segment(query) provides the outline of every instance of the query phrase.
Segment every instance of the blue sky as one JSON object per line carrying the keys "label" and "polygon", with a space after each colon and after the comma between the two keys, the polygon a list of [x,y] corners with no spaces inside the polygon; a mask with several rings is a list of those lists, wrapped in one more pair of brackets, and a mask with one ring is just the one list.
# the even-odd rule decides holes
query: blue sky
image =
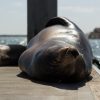
{"label": "blue sky", "polygon": [[92,30],[96,27],[100,27],[100,0],[58,0],[58,16],[65,16],[69,19],[73,21],[86,33],[92,31],[94,31]]}
{"label": "blue sky", "polygon": [[[100,16],[100,0],[58,0],[58,16],[64,16],[73,21],[86,33],[91,31],[96,27],[100,27],[100,20],[99,22]],[[26,34],[27,32],[27,6],[26,1],[28,0],[0,0],[0,34]]]}
{"label": "blue sky", "polygon": [[0,0],[0,34],[26,34],[27,30],[27,9],[26,0]]}

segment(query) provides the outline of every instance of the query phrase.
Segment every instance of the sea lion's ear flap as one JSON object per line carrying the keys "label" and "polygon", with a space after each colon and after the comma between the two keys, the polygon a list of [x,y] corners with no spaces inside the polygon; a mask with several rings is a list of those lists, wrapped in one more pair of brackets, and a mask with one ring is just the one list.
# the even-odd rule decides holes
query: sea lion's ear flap
{"label": "sea lion's ear flap", "polygon": [[46,27],[52,26],[55,25],[59,25],[68,26],[66,27],[74,26],[73,23],[66,18],[64,17],[55,17],[51,19],[50,19],[45,26]]}

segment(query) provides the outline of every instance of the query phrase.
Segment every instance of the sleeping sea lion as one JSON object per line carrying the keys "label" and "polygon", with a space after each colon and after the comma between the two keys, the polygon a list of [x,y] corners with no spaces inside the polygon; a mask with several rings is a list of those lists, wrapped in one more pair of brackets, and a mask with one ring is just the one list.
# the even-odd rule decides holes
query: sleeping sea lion
{"label": "sleeping sea lion", "polygon": [[27,47],[27,50],[20,56],[19,61],[19,66],[22,71],[26,72],[29,76],[34,78],[38,80],[52,80],[71,81],[80,81],[90,75],[92,67],[92,60],[93,56],[91,48],[89,43],[84,34],[78,27],[78,26],[66,18],[64,17],[56,17],[48,21],[44,29],[37,34],[36,36],[31,39]]}
{"label": "sleeping sea lion", "polygon": [[18,65],[18,60],[19,58],[23,51],[24,52],[26,48],[27,47],[17,44],[13,44],[9,45],[0,45],[0,66],[13,66]]}

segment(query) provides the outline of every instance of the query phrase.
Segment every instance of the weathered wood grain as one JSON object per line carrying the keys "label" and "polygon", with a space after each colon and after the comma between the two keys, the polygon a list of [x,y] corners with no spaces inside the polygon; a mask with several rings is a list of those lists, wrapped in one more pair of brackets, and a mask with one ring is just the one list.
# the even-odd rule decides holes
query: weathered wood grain
{"label": "weathered wood grain", "polygon": [[76,83],[71,84],[65,83],[47,83],[39,82],[29,79],[27,75],[21,73],[20,69],[17,67],[13,67],[7,66],[9,67],[0,67],[0,100],[100,100],[100,74],[97,73],[93,67],[93,70],[91,76],[93,77],[92,80],[89,81],[85,83],[86,82],[82,82],[75,84]]}

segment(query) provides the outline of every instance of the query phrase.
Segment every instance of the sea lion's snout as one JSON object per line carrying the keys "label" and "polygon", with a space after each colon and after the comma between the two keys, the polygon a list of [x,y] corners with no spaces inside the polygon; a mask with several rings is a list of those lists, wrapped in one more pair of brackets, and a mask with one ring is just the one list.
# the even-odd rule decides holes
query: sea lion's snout
{"label": "sea lion's snout", "polygon": [[71,55],[76,58],[79,54],[77,50],[74,48],[69,48],[66,53],[66,57],[67,56]]}
{"label": "sea lion's snout", "polygon": [[73,50],[72,53],[72,55],[76,58],[79,54],[77,50]]}
{"label": "sea lion's snout", "polygon": [[73,48],[65,47],[61,47],[57,46],[59,47],[55,46],[54,47],[50,47],[47,51],[46,60],[49,60],[47,61],[51,64],[57,65],[55,64],[68,63],[69,63],[76,59],[79,54],[78,50],[77,49],[72,47]]}
{"label": "sea lion's snout", "polygon": [[73,56],[75,59],[79,54],[79,53],[77,49],[72,47],[72,48],[67,47],[65,48],[61,48],[59,51],[59,53],[64,55],[66,57]]}

